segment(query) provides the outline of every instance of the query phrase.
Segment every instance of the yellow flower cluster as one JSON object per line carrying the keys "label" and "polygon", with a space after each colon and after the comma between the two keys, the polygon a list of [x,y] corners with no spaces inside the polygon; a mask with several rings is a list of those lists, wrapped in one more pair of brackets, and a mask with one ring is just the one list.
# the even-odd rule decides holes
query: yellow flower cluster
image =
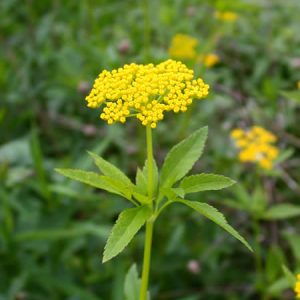
{"label": "yellow flower cluster", "polygon": [[229,11],[216,11],[214,15],[216,19],[227,22],[233,22],[237,20],[238,16],[236,13]]}
{"label": "yellow flower cluster", "polygon": [[177,34],[173,37],[169,50],[169,56],[175,59],[191,59],[189,60],[195,59],[197,55],[196,48],[198,41],[197,39],[185,34]]}
{"label": "yellow flower cluster", "polygon": [[211,53],[207,54],[198,56],[198,62],[202,62],[205,66],[205,67],[210,68],[212,67],[220,61],[220,59],[218,55]]}
{"label": "yellow flower cluster", "polygon": [[262,168],[268,170],[273,167],[273,162],[278,156],[279,152],[278,148],[273,145],[274,142],[276,142],[276,136],[270,132],[263,128],[258,126],[253,126],[248,130],[244,130],[239,128],[235,129],[231,132],[231,136],[235,141],[236,145],[239,149],[239,160],[242,162],[253,162],[258,164]]}
{"label": "yellow flower cluster", "polygon": [[300,79],[297,83],[297,87],[300,91]]}
{"label": "yellow flower cluster", "polygon": [[298,274],[297,277],[297,281],[295,285],[294,290],[296,294],[296,298],[299,299],[300,299],[300,274]]}
{"label": "yellow flower cluster", "polygon": [[111,72],[105,70],[98,76],[90,93],[86,98],[87,106],[91,108],[97,108],[104,104],[103,112],[100,114],[100,118],[111,124],[118,122],[124,123],[128,117],[135,117],[140,120],[143,125],[149,125],[154,129],[158,121],[163,120],[165,111],[181,112],[185,112],[187,108],[192,102],[194,98],[199,99],[203,98],[208,95],[209,86],[204,83],[202,79],[193,79],[194,75],[193,70],[188,69],[186,65],[178,61],[168,60],[157,65],[149,64],[145,65],[133,63],[111,71]]}

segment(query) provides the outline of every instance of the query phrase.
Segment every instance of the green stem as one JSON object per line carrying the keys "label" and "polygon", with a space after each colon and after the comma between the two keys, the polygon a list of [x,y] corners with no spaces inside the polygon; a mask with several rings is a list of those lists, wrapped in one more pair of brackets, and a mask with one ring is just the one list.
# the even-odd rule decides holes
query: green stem
{"label": "green stem", "polygon": [[166,207],[172,203],[172,201],[168,201],[164,203],[160,208],[156,210],[155,218],[157,218]]}
{"label": "green stem", "polygon": [[147,152],[147,160],[148,178],[148,192],[149,202],[152,202],[153,182],[153,155],[152,136],[152,131],[150,126],[149,124],[146,128],[146,134]]}
{"label": "green stem", "polygon": [[148,288],[149,276],[151,257],[152,238],[153,234],[153,224],[154,224],[153,220],[149,220],[146,224],[145,249],[144,247],[144,260],[143,265],[142,278],[140,294],[140,300],[146,300],[148,299],[147,294]]}
{"label": "green stem", "polygon": [[[154,218],[147,221],[146,226],[145,243],[144,250],[144,256],[141,287],[140,292],[140,300],[147,300],[147,294],[148,288],[149,276],[151,257],[152,240],[153,232]],[[147,154],[148,179],[148,193],[149,201],[152,206],[153,176],[153,155],[152,138],[152,134],[151,127],[148,125],[146,129]]]}
{"label": "green stem", "polygon": [[182,119],[181,125],[179,130],[178,139],[180,140],[186,137],[190,123],[192,115],[192,107],[188,107],[188,110],[183,114]]}

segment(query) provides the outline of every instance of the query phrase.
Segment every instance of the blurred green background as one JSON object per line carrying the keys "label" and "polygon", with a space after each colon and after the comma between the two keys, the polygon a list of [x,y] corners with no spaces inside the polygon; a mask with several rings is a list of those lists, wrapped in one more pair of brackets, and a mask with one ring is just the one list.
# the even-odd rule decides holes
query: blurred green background
{"label": "blurred green background", "polygon": [[[234,178],[239,182],[237,187],[222,192],[201,194],[201,200],[211,202],[223,212],[229,220],[260,252],[254,256],[216,226],[184,208],[176,206],[165,212],[156,224],[151,275],[151,299],[178,299],[182,300],[215,299],[295,299],[291,284],[287,277],[287,267],[294,273],[300,270],[300,171],[299,149],[300,145],[300,91],[296,88],[300,77],[300,0],[236,0],[232,1],[206,0],[151,0],[147,1],[127,0],[74,1],[70,0],[0,0],[0,264],[0,300],[7,300],[119,300],[124,299],[123,290],[125,275],[132,263],[136,262],[140,272],[143,244],[143,231],[127,248],[124,253],[105,265],[101,263],[102,251],[110,230],[119,213],[128,204],[119,199],[64,178],[54,172],[54,167],[71,167],[89,170],[95,169],[85,150],[91,150],[117,165],[133,178],[138,166],[142,166],[145,158],[145,141],[135,120],[131,120],[125,125],[107,126],[99,117],[99,110],[88,110],[84,99],[98,74],[104,69],[110,70],[126,63],[159,62],[169,58],[168,49],[172,39],[178,33],[188,34],[199,41],[199,54],[208,49],[220,57],[220,62],[211,68],[187,62],[212,88],[209,98],[196,104],[188,120],[183,115],[169,116],[155,129],[155,156],[160,164],[167,151],[182,138],[201,126],[208,125],[210,130],[207,148],[195,171],[215,172]],[[263,126],[277,135],[281,156],[273,171],[263,172],[239,162],[229,132],[236,127],[247,127],[255,124]],[[214,11],[233,11],[238,17],[234,23],[222,22],[214,17]],[[275,213],[266,210],[281,204]]]}

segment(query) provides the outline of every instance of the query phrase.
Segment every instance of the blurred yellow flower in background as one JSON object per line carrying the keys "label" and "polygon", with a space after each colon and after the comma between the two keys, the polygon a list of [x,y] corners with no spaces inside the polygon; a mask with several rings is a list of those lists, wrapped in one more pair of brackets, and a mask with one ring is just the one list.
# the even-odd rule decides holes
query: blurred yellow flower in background
{"label": "blurred yellow flower in background", "polygon": [[233,22],[237,20],[238,16],[236,13],[229,11],[216,11],[214,14],[215,18],[219,20],[221,20],[227,22]]}
{"label": "blurred yellow flower in background", "polygon": [[240,128],[235,129],[231,131],[231,136],[235,141],[236,146],[239,150],[239,160],[242,162],[251,162],[256,163],[262,168],[268,170],[272,169],[273,165],[273,161],[277,158],[279,153],[279,149],[273,145],[277,139],[275,135],[263,128],[258,126],[253,126],[248,130],[244,130]]}
{"label": "blurred yellow flower in background", "polygon": [[217,64],[220,60],[219,56],[213,53],[208,53],[210,54],[200,55],[198,56],[197,60],[198,62],[202,62],[205,66],[205,67],[210,68]]}
{"label": "blurred yellow flower in background", "polygon": [[91,108],[97,108],[104,104],[103,112],[100,114],[100,118],[111,124],[118,122],[124,123],[128,117],[136,117],[144,126],[149,125],[154,129],[158,121],[163,120],[165,111],[181,112],[185,112],[194,99],[200,99],[207,96],[209,87],[201,78],[194,79],[194,71],[187,68],[187,66],[181,62],[169,59],[157,65],[149,64],[145,65],[133,63],[111,71],[111,72],[105,70],[98,76],[90,93],[86,98],[87,106]]}
{"label": "blurred yellow flower in background", "polygon": [[297,83],[297,87],[300,91],[300,79]]}
{"label": "blurred yellow flower in background", "polygon": [[300,274],[298,274],[297,277],[297,281],[295,285],[294,290],[296,294],[296,298],[299,299],[300,299]]}
{"label": "blurred yellow flower in background", "polygon": [[196,48],[198,44],[198,40],[188,35],[182,34],[176,34],[173,38],[171,42],[171,44],[169,48],[169,54],[171,58],[180,59],[195,59],[197,55]]}

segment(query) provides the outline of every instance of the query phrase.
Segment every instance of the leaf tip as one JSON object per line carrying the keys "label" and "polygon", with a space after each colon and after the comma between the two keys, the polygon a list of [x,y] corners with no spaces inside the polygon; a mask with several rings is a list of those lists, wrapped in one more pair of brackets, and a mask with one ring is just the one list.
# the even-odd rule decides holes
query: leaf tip
{"label": "leaf tip", "polygon": [[88,150],[85,151],[87,152],[89,156],[94,157],[95,157],[95,154],[92,152]]}
{"label": "leaf tip", "polygon": [[253,253],[254,253],[254,251],[252,247],[251,248],[250,244],[246,243],[248,244],[246,245],[249,251]]}
{"label": "leaf tip", "polygon": [[230,178],[230,180],[231,186],[237,184],[238,182],[237,181]]}
{"label": "leaf tip", "polygon": [[102,262],[103,264],[109,261],[112,257],[113,256],[108,255],[110,254],[106,252],[106,248],[105,247],[104,252],[102,258]]}

